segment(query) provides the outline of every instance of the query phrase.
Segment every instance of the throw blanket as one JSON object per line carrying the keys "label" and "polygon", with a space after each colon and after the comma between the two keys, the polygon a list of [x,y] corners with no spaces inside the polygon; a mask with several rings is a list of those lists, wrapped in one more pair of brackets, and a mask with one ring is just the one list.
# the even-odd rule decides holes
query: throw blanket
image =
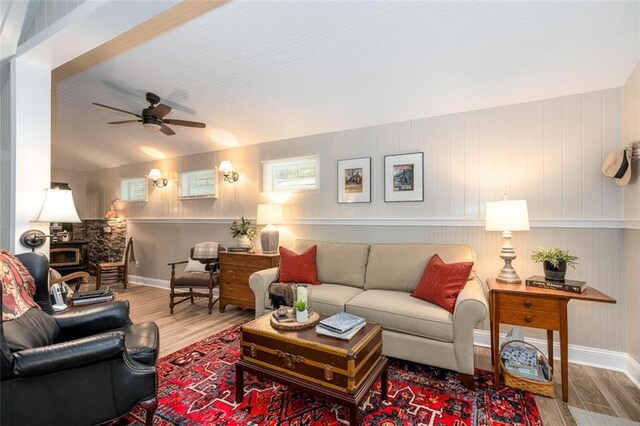
{"label": "throw blanket", "polygon": [[204,242],[195,244],[192,258],[197,260],[204,259],[214,259],[218,257],[219,243],[215,242]]}
{"label": "throw blanket", "polygon": [[289,283],[272,282],[269,286],[268,291],[270,300],[273,308],[276,309],[282,306],[289,306],[289,307],[293,305],[294,297],[293,290],[291,284]]}

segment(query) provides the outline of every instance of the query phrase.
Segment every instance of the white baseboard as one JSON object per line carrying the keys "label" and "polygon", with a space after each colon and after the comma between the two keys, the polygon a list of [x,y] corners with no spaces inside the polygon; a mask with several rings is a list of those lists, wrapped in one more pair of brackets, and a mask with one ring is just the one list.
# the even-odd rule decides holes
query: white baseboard
{"label": "white baseboard", "polygon": [[625,373],[634,384],[640,389],[640,364],[628,354],[626,354],[627,360],[626,370]]}
{"label": "white baseboard", "polygon": [[[129,275],[129,282],[135,284],[170,290],[170,280],[165,280],[146,277],[134,275]],[[215,287],[212,292],[214,298],[219,297],[219,288]]]}
{"label": "white baseboard", "polygon": [[[640,388],[640,365],[625,352],[621,352],[575,345],[569,345],[568,361],[573,363],[583,365],[623,372]],[[479,346],[490,347],[490,332],[486,330],[474,330],[474,344]],[[547,354],[547,344],[546,340],[531,338],[525,338],[526,341],[532,344],[545,354]],[[560,354],[560,347],[558,342],[554,342],[554,359],[559,360]],[[503,341],[505,334],[500,332],[500,340]]]}

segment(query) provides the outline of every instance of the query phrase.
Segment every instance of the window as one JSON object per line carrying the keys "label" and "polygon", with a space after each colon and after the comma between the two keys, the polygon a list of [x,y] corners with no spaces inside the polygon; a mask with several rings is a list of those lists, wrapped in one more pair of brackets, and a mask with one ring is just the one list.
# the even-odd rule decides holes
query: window
{"label": "window", "polygon": [[147,179],[143,177],[141,178],[127,178],[121,180],[121,194],[120,199],[123,201],[147,202]]}
{"label": "window", "polygon": [[296,192],[316,190],[319,189],[319,156],[310,156],[308,157],[303,157],[273,160],[263,162],[263,188],[264,192]]}
{"label": "window", "polygon": [[204,170],[192,171],[180,173],[180,198],[194,198],[217,197],[217,178],[216,169],[208,169]]}

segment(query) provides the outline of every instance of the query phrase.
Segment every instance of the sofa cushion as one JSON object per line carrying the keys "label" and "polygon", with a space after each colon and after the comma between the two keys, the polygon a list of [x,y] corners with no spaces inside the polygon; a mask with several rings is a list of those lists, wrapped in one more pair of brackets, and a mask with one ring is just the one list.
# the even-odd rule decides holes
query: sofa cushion
{"label": "sofa cushion", "polygon": [[295,252],[300,253],[309,247],[316,245],[318,246],[316,264],[317,262],[318,279],[323,283],[329,283],[340,284],[351,287],[364,288],[365,282],[365,276],[369,253],[369,244],[334,243],[318,241],[304,240],[296,240],[294,247]]}
{"label": "sofa cushion", "polygon": [[318,278],[316,261],[317,253],[317,246],[313,245],[299,254],[280,246],[280,255],[279,282],[286,283],[297,283],[320,284]]}
{"label": "sofa cushion", "polygon": [[446,264],[441,259],[436,253],[429,262],[416,288],[410,296],[437,304],[453,314],[457,297],[467,283],[473,264],[470,262],[462,262]]}
{"label": "sofa cushion", "polygon": [[333,315],[340,312],[344,312],[346,304],[354,297],[363,292],[362,289],[335,284],[326,283],[311,288],[311,310],[326,315]]}
{"label": "sofa cushion", "polygon": [[401,291],[377,290],[367,290],[353,297],[346,305],[346,312],[363,317],[372,322],[378,323],[386,330],[395,331],[447,342],[453,342],[453,315],[444,309],[434,304],[412,297],[409,293]]}
{"label": "sofa cushion", "polygon": [[366,280],[365,289],[381,289],[398,291],[411,292],[415,289],[424,271],[427,264],[434,254],[438,254],[445,263],[464,262],[475,262],[473,249],[467,245],[439,244],[372,244],[366,270]]}

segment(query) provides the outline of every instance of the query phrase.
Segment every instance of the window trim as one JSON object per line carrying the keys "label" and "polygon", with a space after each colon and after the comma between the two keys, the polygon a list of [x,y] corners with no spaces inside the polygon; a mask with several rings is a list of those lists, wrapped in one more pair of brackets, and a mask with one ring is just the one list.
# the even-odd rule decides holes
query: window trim
{"label": "window trim", "polygon": [[[122,202],[133,203],[147,203],[149,195],[149,183],[147,177],[143,176],[144,177],[132,177],[120,178],[120,197],[119,197]],[[145,191],[144,195],[144,199],[130,199],[126,198],[124,194],[123,187],[126,181],[138,181],[141,180],[145,183],[143,186]],[[129,188],[127,196],[131,193]]]}
{"label": "window trim", "polygon": [[[272,193],[296,193],[319,192],[321,188],[320,181],[321,177],[320,164],[320,156],[316,154],[312,155],[295,157],[282,158],[262,161],[263,193],[267,194]],[[275,165],[283,165],[287,163],[293,163],[305,160],[310,160],[314,162],[315,170],[315,186],[312,188],[307,188],[295,187],[284,190],[278,190],[273,187],[273,182],[271,178],[271,173],[267,171]]]}
{"label": "window trim", "polygon": [[[215,167],[203,169],[179,172],[179,192],[178,199],[181,200],[208,199],[217,199],[218,197],[219,182],[218,175],[218,169],[219,168]],[[188,174],[194,174],[202,172],[209,172],[209,171],[213,172],[214,186],[214,192],[202,195],[182,195],[183,191],[183,187],[184,179],[183,175]]]}

